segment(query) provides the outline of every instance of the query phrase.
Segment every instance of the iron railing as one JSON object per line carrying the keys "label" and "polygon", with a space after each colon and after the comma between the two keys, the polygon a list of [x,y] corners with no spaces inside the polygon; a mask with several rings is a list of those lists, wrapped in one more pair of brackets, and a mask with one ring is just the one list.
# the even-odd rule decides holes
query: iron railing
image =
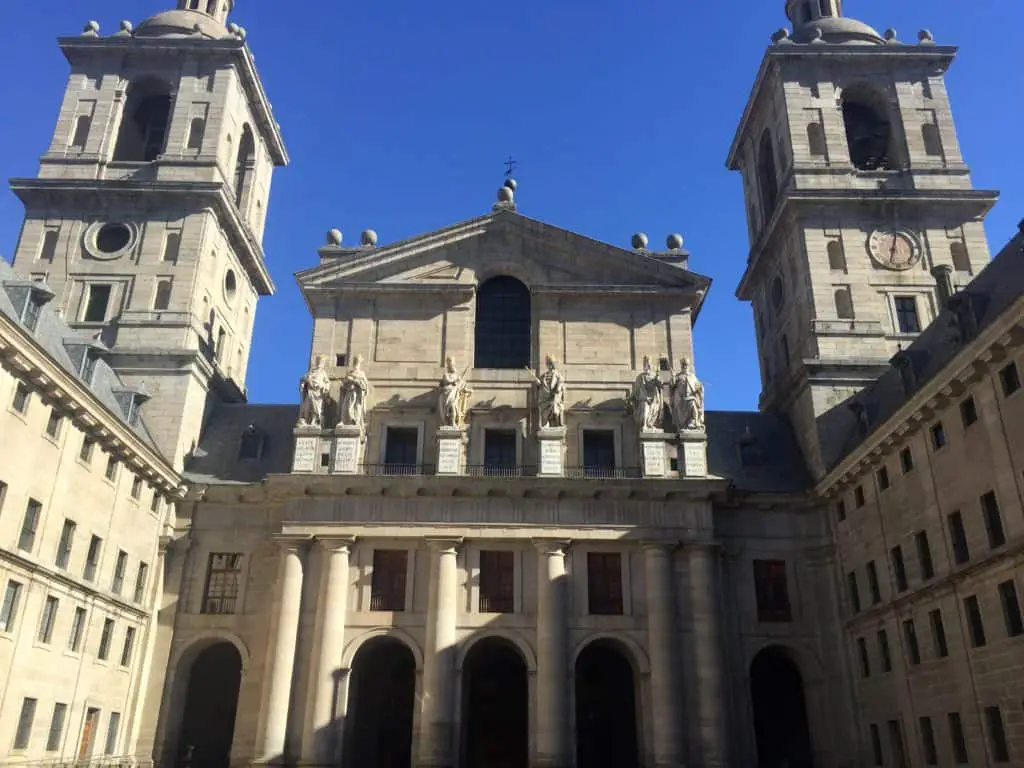
{"label": "iron railing", "polygon": [[373,464],[365,465],[365,474],[369,476],[416,476],[431,475],[435,474],[435,469],[434,465],[420,464],[388,463],[382,464]]}

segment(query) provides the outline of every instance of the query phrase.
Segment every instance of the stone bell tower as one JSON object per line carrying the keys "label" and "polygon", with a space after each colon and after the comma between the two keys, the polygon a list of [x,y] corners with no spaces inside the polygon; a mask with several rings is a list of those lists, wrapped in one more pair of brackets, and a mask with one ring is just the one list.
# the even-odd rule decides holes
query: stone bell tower
{"label": "stone bell tower", "polygon": [[761,407],[789,413],[809,465],[818,476],[837,449],[819,429],[818,418],[877,378],[901,347],[907,345],[941,310],[937,279],[950,273],[956,285],[966,284],[990,259],[982,222],[998,194],[974,189],[957,138],[945,78],[957,48],[936,43],[930,31],[922,30],[913,43],[901,41],[894,29],[880,34],[868,25],[844,15],[841,0],[787,0],[785,8],[794,28],[777,31],[766,53],[729,154],[727,166],[742,173],[750,239],[746,269],[736,293],[753,307],[762,379]]}
{"label": "stone bell tower", "polygon": [[125,21],[113,34],[103,35],[98,24],[90,21],[80,35],[58,39],[71,71],[54,132],[36,177],[12,179],[12,187],[25,205],[25,219],[13,261],[18,271],[44,278],[57,295],[54,302],[71,326],[101,337],[110,349],[110,363],[130,385],[143,382],[153,398],[147,406],[147,421],[161,450],[179,469],[193,446],[212,403],[244,400],[246,371],[257,300],[274,291],[261,244],[272,173],[289,159],[242,30],[224,26],[234,0],[179,0],[177,9],[158,14],[135,26]]}

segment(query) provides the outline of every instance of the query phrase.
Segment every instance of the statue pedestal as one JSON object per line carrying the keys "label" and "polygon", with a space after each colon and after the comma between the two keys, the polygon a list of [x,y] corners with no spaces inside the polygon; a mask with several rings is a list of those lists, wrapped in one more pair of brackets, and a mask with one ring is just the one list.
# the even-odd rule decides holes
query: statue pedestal
{"label": "statue pedestal", "polygon": [[467,442],[467,430],[463,427],[454,427],[442,426],[437,429],[437,458],[436,475],[460,475],[465,473],[465,446]]}
{"label": "statue pedestal", "polygon": [[565,475],[566,427],[543,427],[537,431],[538,447],[538,476],[545,477],[561,477]]}
{"label": "statue pedestal", "polygon": [[295,441],[292,466],[292,473],[314,473],[318,470],[321,441],[321,430],[318,426],[301,425],[294,428]]}
{"label": "statue pedestal", "polygon": [[672,438],[670,433],[660,432],[640,432],[639,441],[642,478],[664,478],[668,475],[667,444]]}
{"label": "statue pedestal", "polygon": [[708,473],[707,462],[707,435],[705,431],[691,430],[679,431],[679,457],[678,461],[680,477],[706,477]]}
{"label": "statue pedestal", "polygon": [[331,469],[332,473],[345,474],[357,474],[362,461],[363,447],[365,443],[365,435],[362,427],[357,425],[338,425],[334,431],[335,436],[332,456]]}

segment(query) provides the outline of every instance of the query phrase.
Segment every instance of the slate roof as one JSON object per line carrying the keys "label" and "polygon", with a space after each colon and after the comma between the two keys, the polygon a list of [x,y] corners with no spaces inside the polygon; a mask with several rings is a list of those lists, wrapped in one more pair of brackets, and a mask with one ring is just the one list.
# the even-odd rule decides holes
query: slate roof
{"label": "slate roof", "polygon": [[[71,329],[56,312],[53,305],[56,300],[43,306],[35,331],[24,329],[48,354],[56,364],[85,385],[79,374],[83,348],[97,344],[90,335]],[[128,400],[123,396],[126,386],[117,374],[101,357],[96,363],[91,384],[87,387],[102,404],[150,447],[158,451],[156,444],[146,426],[144,405],[135,425],[128,425]],[[9,262],[0,256],[0,312],[24,328],[21,318],[20,306],[27,291],[32,282],[15,271]]]}
{"label": "slate roof", "polygon": [[789,493],[805,491],[811,487],[811,480],[796,439],[788,419],[778,413],[750,411],[707,411],[705,417],[708,439],[708,473],[730,480],[740,491],[772,493]]}
{"label": "slate roof", "polygon": [[[862,391],[826,413],[819,420],[819,431],[828,436],[825,447],[831,446],[830,454],[823,457],[827,468],[833,468],[869,437],[907,401],[908,397],[900,370],[891,366],[882,376]],[[1024,291],[1024,228],[1001,251],[957,296],[966,297],[976,326],[975,336],[996,320]],[[948,307],[903,351],[910,362],[915,382],[911,394],[944,369],[971,339],[963,336],[954,311]],[[861,434],[854,411],[850,406],[855,402],[864,408],[869,427],[866,433]]]}
{"label": "slate roof", "polygon": [[[290,473],[291,469],[293,430],[298,418],[298,405],[223,404],[217,407],[208,421],[198,446],[186,463],[184,476],[195,483],[257,483],[270,474]],[[242,435],[250,429],[264,437],[259,459],[243,459],[239,457]]]}

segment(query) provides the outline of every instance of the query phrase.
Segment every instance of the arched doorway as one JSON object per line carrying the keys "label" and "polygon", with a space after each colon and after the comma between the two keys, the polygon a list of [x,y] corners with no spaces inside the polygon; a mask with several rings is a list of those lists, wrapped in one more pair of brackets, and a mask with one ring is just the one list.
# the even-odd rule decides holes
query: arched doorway
{"label": "arched doorway", "polygon": [[632,665],[616,643],[606,640],[597,640],[586,647],[577,658],[575,669],[577,768],[635,768],[639,765],[635,675]]}
{"label": "arched doorway", "polygon": [[402,641],[388,637],[378,637],[368,641],[359,648],[352,662],[342,759],[346,768],[408,768],[411,761],[413,713],[416,667],[414,655]]}
{"label": "arched doorway", "polygon": [[528,764],[528,677],[526,665],[518,649],[505,638],[491,637],[479,641],[470,649],[463,664],[462,721],[462,768],[525,768]]}
{"label": "arched doorway", "polygon": [[759,768],[813,768],[813,758],[802,676],[787,651],[779,647],[769,647],[757,654],[751,665],[750,682]]}
{"label": "arched doorway", "polygon": [[222,641],[205,648],[196,657],[189,672],[185,702],[178,744],[178,765],[186,765],[192,768],[225,768],[229,765],[241,679],[242,660],[233,643]]}
{"label": "arched doorway", "polygon": [[509,276],[496,276],[478,286],[476,297],[475,344],[474,368],[511,369],[519,370],[530,365],[532,328],[531,311],[531,296],[528,288],[521,281]]}

